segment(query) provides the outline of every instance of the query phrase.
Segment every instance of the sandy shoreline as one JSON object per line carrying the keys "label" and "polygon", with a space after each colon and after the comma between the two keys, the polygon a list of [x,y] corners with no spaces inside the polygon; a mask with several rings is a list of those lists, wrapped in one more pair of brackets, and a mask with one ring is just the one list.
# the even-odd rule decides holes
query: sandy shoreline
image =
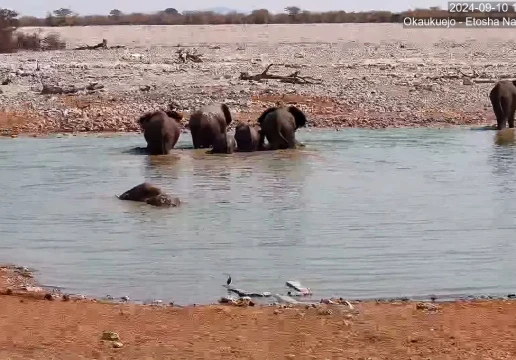
{"label": "sandy shoreline", "polygon": [[[121,359],[162,358],[187,359],[207,358],[212,359],[267,359],[271,358],[304,359],[346,358],[359,359],[473,359],[511,359],[516,355],[512,340],[516,333],[516,302],[511,300],[493,300],[459,301],[444,303],[425,303],[409,301],[397,301],[388,303],[368,302],[355,302],[353,311],[343,305],[292,306],[267,306],[239,307],[228,305],[208,305],[179,308],[174,306],[147,306],[128,303],[109,303],[79,298],[45,297],[45,292],[31,291],[8,291],[6,289],[35,284],[34,278],[21,275],[27,269],[10,267],[2,267],[0,273],[0,331],[7,335],[0,339],[0,357],[14,359],[70,359],[74,358]],[[119,341],[100,340],[106,331],[116,332]]]}
{"label": "sandy shoreline", "polygon": [[[99,42],[104,36],[111,45],[124,45],[125,49],[75,51],[69,50],[36,53],[0,54],[0,81],[9,78],[11,82],[0,87],[0,133],[7,136],[23,133],[92,132],[116,131],[131,132],[139,131],[136,120],[143,112],[165,107],[172,101],[187,114],[204,103],[225,101],[234,113],[235,121],[252,122],[266,108],[279,102],[298,105],[309,117],[309,127],[325,128],[445,127],[459,125],[491,125],[495,121],[487,95],[496,80],[513,76],[515,56],[511,51],[514,41],[506,32],[496,40],[495,32],[478,29],[444,32],[431,29],[411,30],[403,29],[400,24],[313,24],[308,25],[189,26],[121,26],[73,28],[24,28],[23,31],[59,32],[69,47]],[[288,75],[297,72],[310,83],[291,84],[272,79],[261,82],[240,80],[240,73],[246,72],[252,75],[261,73],[270,64],[275,64],[268,72],[279,75]],[[44,85],[68,89],[72,86],[81,88],[92,84],[98,85],[69,95],[41,94]],[[177,49],[194,49],[202,55],[203,62],[181,62],[178,58]]]}

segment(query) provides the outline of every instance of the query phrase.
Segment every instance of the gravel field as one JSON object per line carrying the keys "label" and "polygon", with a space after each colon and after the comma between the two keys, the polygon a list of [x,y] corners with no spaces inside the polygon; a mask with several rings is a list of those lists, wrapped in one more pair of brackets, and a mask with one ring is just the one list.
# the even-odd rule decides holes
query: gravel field
{"label": "gravel field", "polygon": [[[516,60],[516,35],[504,29],[404,29],[401,24],[305,24],[295,25],[150,26],[109,26],[54,28],[21,28],[25,32],[58,33],[67,43],[69,49],[83,45],[94,45],[106,38],[109,46],[121,45],[127,48],[93,50],[68,50],[36,53],[28,52],[0,55],[0,81],[10,79],[10,84],[0,86],[0,132],[4,134],[98,131],[139,131],[135,121],[143,112],[164,107],[173,102],[186,113],[205,103],[223,101],[229,105],[239,121],[254,121],[263,109],[278,102],[295,104],[308,113],[312,127],[364,127],[377,128],[411,126],[438,126],[491,124],[495,121],[487,95],[496,80],[513,76]],[[286,75],[299,71],[300,76],[309,78],[310,83],[292,84],[273,79],[260,82],[239,79],[240,73],[259,74],[269,64],[275,64],[268,73]],[[65,95],[41,94],[44,85],[84,87],[93,83],[98,83],[94,90],[85,90]],[[177,52],[180,48],[201,53],[203,62],[180,62]]]}

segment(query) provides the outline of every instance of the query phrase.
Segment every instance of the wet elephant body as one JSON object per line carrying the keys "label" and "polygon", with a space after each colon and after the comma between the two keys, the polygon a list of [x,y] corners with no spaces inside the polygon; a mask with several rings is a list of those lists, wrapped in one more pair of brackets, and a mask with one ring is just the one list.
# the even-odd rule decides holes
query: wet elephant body
{"label": "wet elephant body", "polygon": [[171,196],[165,193],[159,188],[149,183],[145,182],[138,185],[118,196],[119,200],[124,200],[142,202],[155,206],[164,207],[174,207],[179,206],[180,202],[179,198]]}
{"label": "wet elephant body", "polygon": [[514,128],[514,116],[516,109],[516,80],[502,80],[495,84],[489,95],[493,110],[497,120],[497,129],[500,130],[506,127],[506,121],[508,124],[509,128]]}
{"label": "wet elephant body", "polygon": [[252,126],[245,124],[240,123],[236,128],[234,137],[236,142],[237,150],[240,152],[251,152],[259,150],[260,140],[260,136],[261,128],[258,126]]}
{"label": "wet elephant body", "polygon": [[263,148],[263,144],[265,139],[268,141],[270,150],[285,149],[293,149],[298,146],[302,146],[295,138],[295,133],[298,128],[306,126],[307,120],[306,115],[299,109],[293,106],[285,107],[272,107],[263,112],[258,119],[261,129],[259,145],[259,148]]}
{"label": "wet elephant body", "polygon": [[146,150],[149,155],[167,155],[171,149],[173,149],[179,138],[181,131],[180,122],[183,116],[174,111],[156,111],[154,112],[150,112],[140,117],[139,121],[138,121],[142,129],[147,145]]}
{"label": "wet elephant body", "polygon": [[193,112],[189,120],[189,126],[192,137],[193,146],[195,149],[212,147],[215,142],[222,134],[226,135],[227,128],[232,121],[232,117],[229,109],[227,105],[223,103],[219,104],[213,104],[205,106]]}

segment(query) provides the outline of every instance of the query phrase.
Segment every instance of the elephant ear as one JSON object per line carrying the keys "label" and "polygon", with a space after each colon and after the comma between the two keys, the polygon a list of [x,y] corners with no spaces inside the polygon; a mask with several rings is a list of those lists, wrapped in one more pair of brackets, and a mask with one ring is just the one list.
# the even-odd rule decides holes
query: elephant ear
{"label": "elephant ear", "polygon": [[301,110],[294,106],[290,106],[289,108],[288,106],[288,111],[294,116],[296,125],[296,129],[302,127],[306,126],[307,122],[307,119],[305,115]]}
{"label": "elephant ear", "polygon": [[275,107],[271,107],[267,109],[258,117],[258,120],[257,120],[261,127],[263,121],[268,114],[277,110],[279,108]]}
{"label": "elephant ear", "polygon": [[155,114],[155,112],[149,112],[147,113],[146,113],[139,118],[138,122],[141,128],[144,128],[153,117]]}
{"label": "elephant ear", "polygon": [[226,122],[227,126],[228,125],[232,122],[232,117],[230,111],[228,107],[225,103],[222,103],[221,105],[221,109],[224,115]]}

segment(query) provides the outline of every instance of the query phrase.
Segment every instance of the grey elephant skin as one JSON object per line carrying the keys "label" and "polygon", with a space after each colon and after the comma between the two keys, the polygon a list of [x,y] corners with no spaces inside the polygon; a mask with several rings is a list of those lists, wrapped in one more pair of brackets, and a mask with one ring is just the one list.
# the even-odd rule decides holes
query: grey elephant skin
{"label": "grey elephant skin", "polygon": [[251,152],[259,150],[260,138],[261,128],[258,126],[251,126],[247,124],[239,123],[235,129],[235,133],[234,137],[236,142],[237,151],[242,152]]}
{"label": "grey elephant skin", "polygon": [[147,143],[146,152],[150,155],[166,155],[173,149],[179,138],[181,131],[180,122],[182,118],[182,115],[174,111],[163,111],[159,111],[149,112],[140,117],[138,121],[142,130]]}
{"label": "grey elephant skin", "polygon": [[121,200],[124,200],[141,202],[145,202],[150,205],[162,207],[176,207],[180,205],[180,200],[176,197],[172,197],[164,192],[159,188],[149,183],[145,182],[138,185],[125,192],[117,197]]}
{"label": "grey elephant skin", "polygon": [[232,116],[227,105],[223,103],[219,104],[215,104],[207,105],[193,112],[189,120],[189,125],[194,149],[204,148],[208,148],[212,147],[214,143],[222,134],[226,134],[227,128],[232,121]]}
{"label": "grey elephant skin", "polygon": [[295,133],[297,129],[306,126],[307,120],[306,116],[301,110],[294,106],[272,107],[263,112],[258,119],[261,129],[260,135],[259,148],[263,148],[265,137],[269,144],[269,150],[286,149],[293,149],[299,146],[304,146],[295,140]]}
{"label": "grey elephant skin", "polygon": [[213,154],[231,154],[235,151],[236,143],[234,137],[230,135],[226,132],[225,134],[222,134],[217,137],[214,142],[211,150],[208,151],[208,153]]}
{"label": "grey elephant skin", "polygon": [[516,109],[516,81],[507,80],[503,80],[496,83],[489,95],[490,99],[497,121],[497,129],[500,130],[506,127],[506,121],[508,124],[509,128],[514,128],[514,116]]}

